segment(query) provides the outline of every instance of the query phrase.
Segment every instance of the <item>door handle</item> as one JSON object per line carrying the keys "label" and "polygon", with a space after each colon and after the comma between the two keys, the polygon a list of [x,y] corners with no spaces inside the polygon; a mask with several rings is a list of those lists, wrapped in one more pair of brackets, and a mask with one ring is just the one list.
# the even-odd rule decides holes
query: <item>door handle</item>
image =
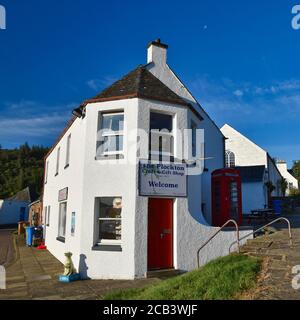
{"label": "door handle", "polygon": [[164,235],[164,233],[160,233],[160,238],[163,239]]}

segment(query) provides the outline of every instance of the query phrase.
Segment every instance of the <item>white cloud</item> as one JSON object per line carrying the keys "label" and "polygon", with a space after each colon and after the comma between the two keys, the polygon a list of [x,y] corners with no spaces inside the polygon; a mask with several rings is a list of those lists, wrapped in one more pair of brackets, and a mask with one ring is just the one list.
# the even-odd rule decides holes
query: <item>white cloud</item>
{"label": "white cloud", "polygon": [[1,138],[5,140],[5,137],[15,137],[19,136],[21,139],[33,137],[48,137],[49,135],[54,136],[61,132],[61,131],[66,124],[67,120],[71,117],[70,113],[63,112],[62,114],[54,114],[42,116],[33,117],[24,119],[25,118],[10,118],[0,119],[0,134]]}
{"label": "white cloud", "polygon": [[241,90],[238,89],[234,91],[233,94],[238,97],[242,97],[244,94],[245,93]]}
{"label": "white cloud", "polygon": [[91,79],[86,82],[86,83],[92,90],[97,91],[101,90],[115,82],[117,79],[113,76],[106,76],[101,78],[95,79]]}
{"label": "white cloud", "polygon": [[22,100],[17,102],[4,103],[4,109],[2,113],[2,117],[0,119],[0,143],[4,146],[8,145],[11,146],[15,145],[15,146],[19,145],[25,141],[29,142],[34,141],[43,144],[47,141],[48,143],[52,141],[54,142],[66,125],[71,117],[71,112],[79,103],[68,103],[68,104],[48,106],[42,103],[36,101]]}
{"label": "white cloud", "polygon": [[274,81],[268,85],[264,86],[260,86],[250,83],[237,83],[230,79],[224,79],[214,80],[206,75],[197,78],[188,85],[191,89],[191,91],[199,101],[202,106],[215,121],[220,125],[226,122],[238,124],[238,123],[253,124],[258,123],[263,124],[280,123],[283,121],[296,121],[297,117],[300,117],[300,80],[296,80]]}

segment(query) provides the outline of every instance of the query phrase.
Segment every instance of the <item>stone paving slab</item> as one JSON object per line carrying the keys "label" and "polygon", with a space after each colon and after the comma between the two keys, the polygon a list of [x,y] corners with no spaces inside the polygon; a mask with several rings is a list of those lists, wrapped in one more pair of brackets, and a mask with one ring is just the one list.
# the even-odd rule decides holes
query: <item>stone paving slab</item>
{"label": "stone paving slab", "polygon": [[107,292],[118,289],[135,288],[144,287],[161,280],[154,278],[150,279],[128,280],[85,280],[69,283],[62,283],[58,281],[58,275],[63,272],[63,265],[53,256],[46,250],[41,251],[34,248],[25,247],[24,237],[16,237],[16,260],[6,268],[7,278],[7,290],[0,290],[0,300],[100,300]]}
{"label": "stone paving slab", "polygon": [[[255,253],[251,252],[251,255],[259,256],[268,259],[266,270],[264,270],[265,275],[264,279],[260,279],[259,287],[253,299],[266,300],[274,299],[279,300],[300,300],[300,290],[295,290],[292,286],[292,280],[295,275],[292,274],[292,268],[296,265],[300,265],[300,217],[300,215],[291,219],[293,242],[290,246],[287,229],[283,229],[273,234],[255,239],[253,242],[257,241],[257,246],[252,246],[252,250],[257,252]],[[272,240],[272,244],[265,250],[260,250],[256,248],[259,248],[261,243],[270,243]],[[263,245],[261,246],[265,248],[267,246]],[[294,220],[292,220],[296,218],[296,224]]]}

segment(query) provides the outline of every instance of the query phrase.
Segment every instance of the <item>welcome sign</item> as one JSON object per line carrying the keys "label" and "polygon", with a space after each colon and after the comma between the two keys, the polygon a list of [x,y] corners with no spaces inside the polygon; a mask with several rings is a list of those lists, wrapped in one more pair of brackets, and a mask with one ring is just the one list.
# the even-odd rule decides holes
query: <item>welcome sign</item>
{"label": "welcome sign", "polygon": [[186,165],[181,163],[180,164],[174,163],[152,163],[149,161],[140,161],[139,168],[139,195],[144,196],[158,196],[181,197],[187,197],[187,184]]}

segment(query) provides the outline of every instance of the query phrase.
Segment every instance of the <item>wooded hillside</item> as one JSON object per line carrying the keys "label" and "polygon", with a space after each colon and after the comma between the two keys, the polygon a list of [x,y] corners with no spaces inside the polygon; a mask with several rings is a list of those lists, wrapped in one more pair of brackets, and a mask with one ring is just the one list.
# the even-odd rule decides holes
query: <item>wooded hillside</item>
{"label": "wooded hillside", "polygon": [[33,146],[31,147],[26,143],[17,149],[9,150],[0,148],[0,199],[4,199],[13,195],[28,186],[30,190],[32,200],[34,200],[40,196],[42,191],[44,168],[44,157],[49,149],[41,146]]}

